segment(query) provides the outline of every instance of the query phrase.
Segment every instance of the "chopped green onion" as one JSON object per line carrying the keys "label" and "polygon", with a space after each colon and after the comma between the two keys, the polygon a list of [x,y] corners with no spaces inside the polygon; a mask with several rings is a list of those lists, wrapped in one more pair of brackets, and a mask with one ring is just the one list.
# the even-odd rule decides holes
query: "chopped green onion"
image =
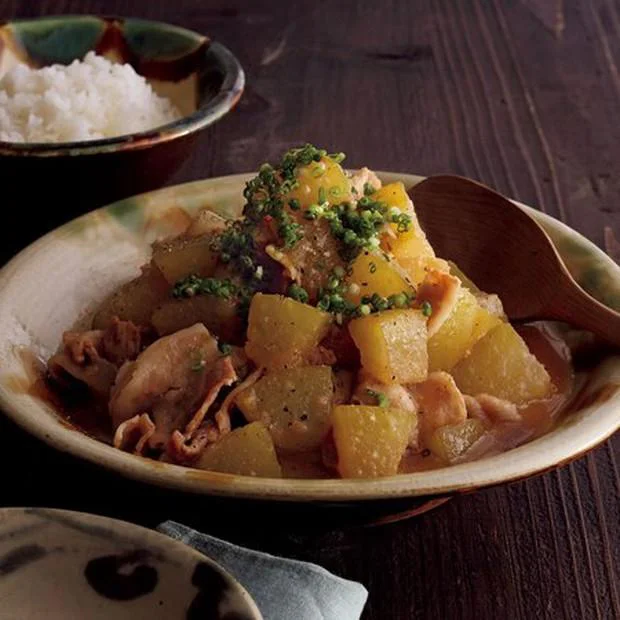
{"label": "chopped green onion", "polygon": [[287,292],[287,296],[293,299],[302,303],[308,303],[309,299],[309,295],[307,291],[302,287],[295,283],[292,283],[288,288]]}
{"label": "chopped green onion", "polygon": [[370,305],[366,304],[360,304],[358,308],[358,314],[361,316],[366,316],[370,315],[372,310]]}
{"label": "chopped green onion", "polygon": [[340,280],[335,276],[330,276],[327,283],[327,288],[333,290],[338,288],[340,284]]}
{"label": "chopped green onion", "polygon": [[346,156],[343,152],[337,152],[339,153],[335,153],[329,154],[329,158],[337,164],[342,163]]}
{"label": "chopped green onion", "polygon": [[221,353],[225,356],[226,356],[230,355],[232,351],[232,347],[230,344],[220,341],[218,344],[218,348]]}
{"label": "chopped green onion", "polygon": [[381,392],[376,391],[371,389],[366,389],[366,393],[371,397],[376,399],[378,406],[384,408],[389,406],[389,400],[386,395]]}
{"label": "chopped green onion", "polygon": [[[319,178],[324,174],[325,170],[325,166],[319,163],[316,164],[311,170],[311,176],[314,178]],[[320,162],[320,157],[318,161]]]}
{"label": "chopped green onion", "polygon": [[363,189],[365,194],[363,195],[368,196],[376,192],[376,190],[373,185],[367,182],[366,182]]}
{"label": "chopped green onion", "polygon": [[342,241],[347,245],[356,245],[358,242],[358,236],[353,230],[349,229],[347,229],[344,233]]}

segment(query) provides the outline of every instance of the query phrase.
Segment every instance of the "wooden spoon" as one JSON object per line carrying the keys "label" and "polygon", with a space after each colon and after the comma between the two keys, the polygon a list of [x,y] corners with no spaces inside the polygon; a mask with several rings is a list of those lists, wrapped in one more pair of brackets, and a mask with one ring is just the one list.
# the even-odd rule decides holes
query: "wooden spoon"
{"label": "wooden spoon", "polygon": [[589,331],[616,346],[620,346],[620,314],[597,301],[583,290],[571,276],[549,237],[540,225],[523,210],[498,193],[483,185],[465,178],[449,175],[439,175],[425,179],[409,191],[421,224],[438,255],[453,261],[485,291],[498,294],[509,318],[516,320],[559,320]]}

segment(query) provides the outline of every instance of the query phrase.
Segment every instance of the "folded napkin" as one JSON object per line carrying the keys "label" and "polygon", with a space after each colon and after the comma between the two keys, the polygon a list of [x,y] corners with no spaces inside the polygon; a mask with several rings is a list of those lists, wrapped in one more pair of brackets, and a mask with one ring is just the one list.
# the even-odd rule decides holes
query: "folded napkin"
{"label": "folded napkin", "polygon": [[186,543],[217,562],[241,583],[253,598],[260,610],[265,620],[359,620],[368,595],[366,588],[358,583],[335,576],[318,565],[279,557],[237,546],[214,537],[196,531],[173,521],[168,521],[159,525],[157,529],[171,537]]}

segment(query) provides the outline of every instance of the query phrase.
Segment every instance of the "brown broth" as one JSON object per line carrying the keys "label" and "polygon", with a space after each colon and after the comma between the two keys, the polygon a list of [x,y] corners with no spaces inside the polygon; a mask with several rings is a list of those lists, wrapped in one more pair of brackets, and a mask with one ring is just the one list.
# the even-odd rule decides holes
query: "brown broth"
{"label": "brown broth", "polygon": [[84,390],[79,389],[63,390],[49,379],[44,362],[38,358],[28,348],[23,348],[18,351],[27,377],[17,376],[9,376],[4,379],[5,385],[15,393],[26,394],[51,406],[65,425],[100,441],[111,444],[113,435],[111,421],[104,404],[96,401]]}
{"label": "brown broth", "polygon": [[521,413],[524,425],[532,430],[532,438],[537,437],[551,430],[557,420],[558,415],[568,402],[572,394],[574,382],[574,375],[571,363],[571,354],[565,342],[544,323],[534,325],[522,326],[517,330],[526,342],[530,350],[545,367],[550,375],[554,388],[554,392],[548,399],[533,402],[521,409]]}

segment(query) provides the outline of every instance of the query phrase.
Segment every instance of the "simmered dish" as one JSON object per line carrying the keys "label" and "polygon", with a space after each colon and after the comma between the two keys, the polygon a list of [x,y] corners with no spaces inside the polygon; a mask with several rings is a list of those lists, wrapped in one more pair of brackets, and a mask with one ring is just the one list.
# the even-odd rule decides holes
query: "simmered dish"
{"label": "simmered dish", "polygon": [[227,222],[207,208],[199,212],[182,235],[154,242],[151,259],[137,278],[121,286],[95,313],[90,330],[65,332],[61,348],[47,363],[48,378],[71,422],[123,451],[199,469],[258,476],[370,478],[445,466],[505,451],[549,430],[570,389],[572,373],[563,349],[538,326],[515,329],[507,320],[498,296],[484,293],[454,265],[436,256],[419,223],[412,203],[402,182],[384,184],[367,168],[349,174],[341,168],[342,156],[307,145],[288,151],[277,165],[264,164],[245,188],[243,217]]}

